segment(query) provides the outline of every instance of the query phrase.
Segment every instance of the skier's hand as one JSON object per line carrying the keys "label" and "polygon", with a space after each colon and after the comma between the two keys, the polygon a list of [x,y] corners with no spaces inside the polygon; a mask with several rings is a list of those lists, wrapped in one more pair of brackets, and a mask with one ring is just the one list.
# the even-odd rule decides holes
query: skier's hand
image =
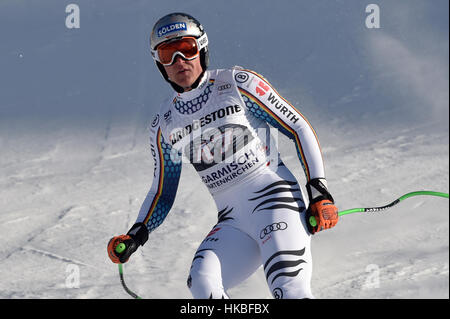
{"label": "skier's hand", "polygon": [[[311,234],[315,234],[317,232],[334,227],[338,221],[338,210],[330,193],[328,192],[325,179],[314,179],[309,181],[306,186],[308,193],[310,203],[306,213],[306,217],[308,229]],[[311,225],[310,220],[311,215],[315,218],[315,226]]]}
{"label": "skier's hand", "polygon": [[[137,250],[138,246],[134,240],[128,235],[119,235],[121,236],[116,236],[110,239],[108,243],[107,249],[109,257],[113,263],[126,263],[131,255],[133,253]],[[124,249],[119,252],[115,250],[120,244],[124,244]]]}
{"label": "skier's hand", "polygon": [[[147,241],[148,237],[148,231],[146,226],[142,223],[136,223],[128,232],[126,235],[115,236],[109,240],[107,247],[107,252],[109,257],[113,263],[126,263],[132,254],[136,251],[138,247],[142,245]],[[119,250],[116,248],[121,245]]]}
{"label": "skier's hand", "polygon": [[[334,227],[338,221],[338,210],[336,206],[329,200],[322,200],[310,205],[306,213],[308,229],[312,235],[317,232]],[[310,216],[314,216],[316,222],[314,227],[310,224]]]}

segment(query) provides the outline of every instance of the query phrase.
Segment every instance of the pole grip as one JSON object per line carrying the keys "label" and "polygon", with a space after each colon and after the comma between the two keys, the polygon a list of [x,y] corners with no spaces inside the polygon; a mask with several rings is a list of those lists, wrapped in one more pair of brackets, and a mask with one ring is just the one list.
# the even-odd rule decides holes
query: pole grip
{"label": "pole grip", "polygon": [[314,227],[317,225],[317,222],[315,217],[314,216],[310,216],[309,219],[309,221],[308,221],[311,226]]}
{"label": "pole grip", "polygon": [[116,247],[115,249],[116,253],[120,254],[124,251],[126,250],[126,245],[123,243],[119,243]]}

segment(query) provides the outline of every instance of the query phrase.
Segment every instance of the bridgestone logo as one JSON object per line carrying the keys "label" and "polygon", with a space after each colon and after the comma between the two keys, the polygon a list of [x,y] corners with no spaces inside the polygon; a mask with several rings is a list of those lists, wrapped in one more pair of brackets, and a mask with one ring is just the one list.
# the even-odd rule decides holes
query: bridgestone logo
{"label": "bridgestone logo", "polygon": [[242,111],[242,108],[238,105],[231,105],[224,108],[219,109],[213,112],[202,117],[198,121],[192,122],[194,123],[188,125],[182,129],[180,129],[170,134],[170,140],[173,145],[179,141],[184,137],[190,134],[194,131],[208,124],[224,117],[238,113]]}

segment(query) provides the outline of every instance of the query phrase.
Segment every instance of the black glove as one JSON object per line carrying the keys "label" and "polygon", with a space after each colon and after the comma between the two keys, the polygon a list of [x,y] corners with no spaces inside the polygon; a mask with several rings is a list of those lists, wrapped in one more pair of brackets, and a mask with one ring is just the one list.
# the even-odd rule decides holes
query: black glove
{"label": "black glove", "polygon": [[[126,263],[131,255],[136,251],[138,247],[144,245],[148,238],[148,231],[146,225],[143,223],[135,223],[125,236],[123,235],[112,237],[108,243],[107,250],[109,258],[115,263]],[[120,243],[123,249],[119,252],[116,250]]]}
{"label": "black glove", "polygon": [[[330,193],[328,192],[325,179],[320,179],[316,178],[309,181],[306,186],[309,199],[309,206],[306,212],[306,215],[308,230],[313,234],[320,231],[334,227],[338,221],[338,209],[334,204],[334,200]],[[314,217],[314,222],[312,226],[310,217]]]}

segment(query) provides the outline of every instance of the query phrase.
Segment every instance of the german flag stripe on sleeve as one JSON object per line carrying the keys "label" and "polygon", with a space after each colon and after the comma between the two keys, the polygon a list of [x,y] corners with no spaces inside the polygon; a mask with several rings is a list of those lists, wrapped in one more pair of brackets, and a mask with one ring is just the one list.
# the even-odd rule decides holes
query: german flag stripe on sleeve
{"label": "german flag stripe on sleeve", "polygon": [[157,134],[157,148],[159,160],[159,177],[158,186],[156,194],[153,199],[152,203],[144,220],[144,223],[147,224],[152,215],[159,200],[162,194],[164,178],[164,157],[163,153],[161,140],[162,138],[162,133],[160,128],[159,127]]}
{"label": "german flag stripe on sleeve", "polygon": [[[239,92],[247,97],[255,103],[263,110],[273,119],[288,132],[290,133],[294,140],[297,146],[301,160],[303,164],[307,181],[311,180],[310,179],[310,172],[308,164],[306,160],[306,157],[304,153],[300,139],[295,129],[294,129],[289,125],[268,107],[263,103],[256,97],[245,89],[239,87]],[[286,103],[290,105],[287,101],[283,99]],[[317,140],[317,137],[315,133],[314,134]],[[304,117],[299,113],[302,118]]]}
{"label": "german flag stripe on sleeve", "polygon": [[292,107],[295,112],[300,116],[301,116],[311,129],[315,137],[320,149],[320,145],[319,140],[315,131],[311,124],[309,122],[303,114],[298,111],[295,107],[280,95],[263,76],[251,70],[249,70],[245,69],[244,71],[251,73],[255,75],[265,82],[264,83],[270,87],[275,93],[277,95],[287,104]]}

